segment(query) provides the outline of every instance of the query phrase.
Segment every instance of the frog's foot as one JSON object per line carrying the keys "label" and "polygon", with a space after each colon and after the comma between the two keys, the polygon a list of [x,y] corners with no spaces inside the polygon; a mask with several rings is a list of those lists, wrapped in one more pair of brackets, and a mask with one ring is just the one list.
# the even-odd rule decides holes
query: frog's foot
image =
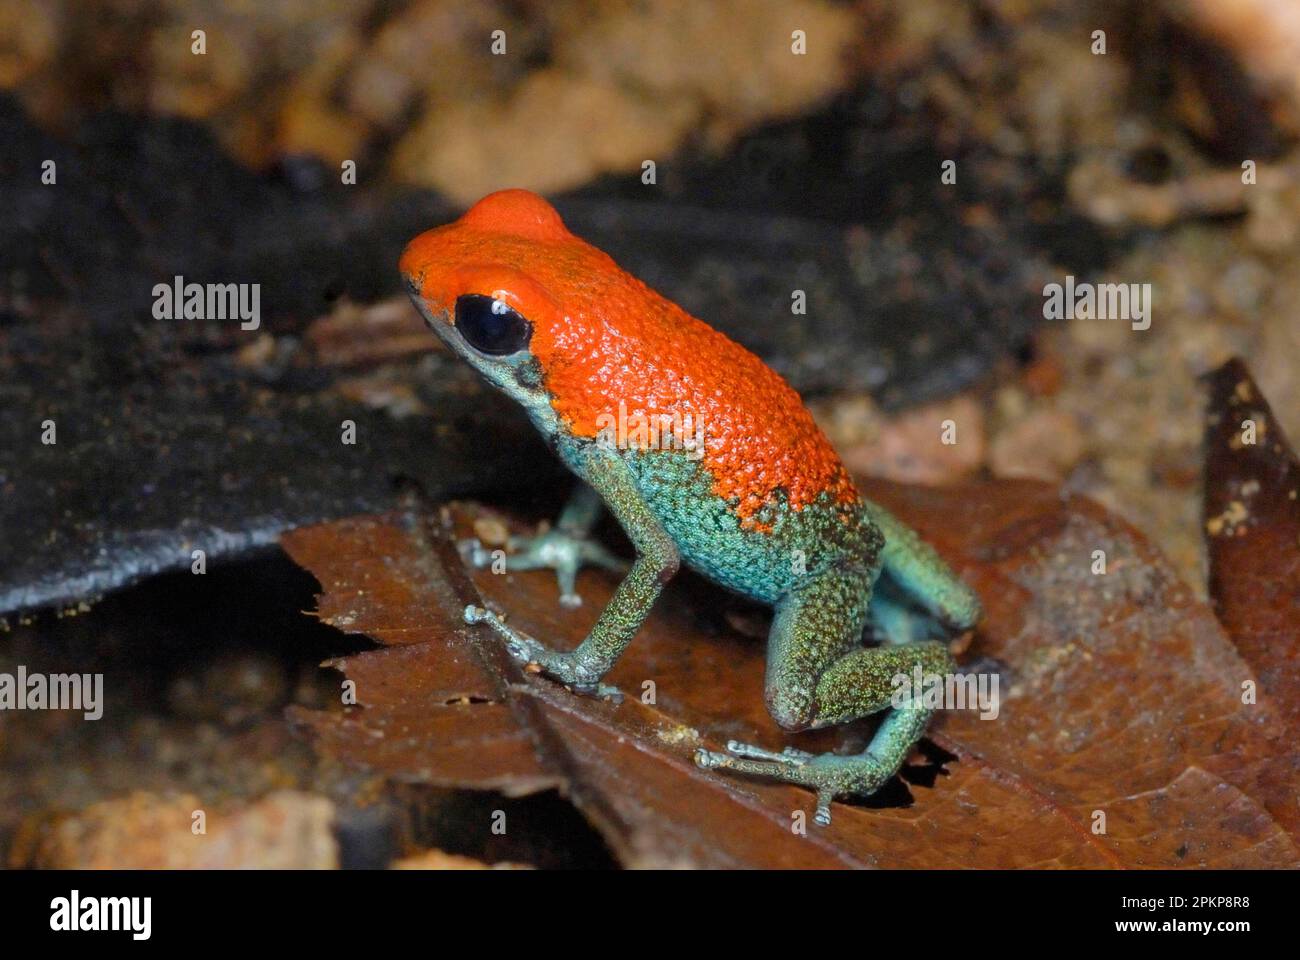
{"label": "frog's foot", "polygon": [[752,759],[767,760],[784,763],[803,762],[813,758],[814,754],[791,747],[787,747],[779,753],[771,751],[752,745],[732,740],[727,742],[726,751],[734,756]]}
{"label": "frog's foot", "polygon": [[[576,590],[576,573],[585,565],[598,566],[614,572],[625,573],[629,565],[598,542],[585,536],[556,528],[530,536],[510,536],[506,545],[510,552],[505,555],[506,569],[518,571],[546,568],[555,569],[560,589],[560,604],[569,607],[580,606],[582,601]],[[458,542],[464,560],[477,568],[491,567],[495,559],[494,553],[474,537]]]}
{"label": "frog's foot", "polygon": [[601,698],[621,699],[621,693],[616,687],[598,682],[603,672],[582,661],[575,653],[552,650],[528,635],[509,626],[494,612],[472,605],[465,607],[464,620],[470,624],[485,623],[502,637],[511,656],[525,665],[536,665],[546,675],[566,685],[576,692]]}
{"label": "frog's foot", "polygon": [[727,754],[698,749],[695,755],[695,764],[706,769],[723,769],[743,774],[807,787],[817,792],[816,822],[826,826],[831,822],[830,803],[839,796],[869,796],[891,777],[894,770],[869,752],[854,756],[843,756],[835,754],[813,754],[789,748],[779,753],[732,741],[727,744]]}

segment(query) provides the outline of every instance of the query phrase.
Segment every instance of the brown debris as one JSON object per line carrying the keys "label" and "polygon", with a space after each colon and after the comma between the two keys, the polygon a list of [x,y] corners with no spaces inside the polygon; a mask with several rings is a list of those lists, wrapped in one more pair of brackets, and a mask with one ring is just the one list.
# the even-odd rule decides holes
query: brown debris
{"label": "brown debris", "polygon": [[[980,468],[986,455],[985,418],[983,409],[972,395],[966,394],[892,415],[883,414],[870,399],[862,398],[817,411],[819,420],[840,452],[845,465],[852,471],[902,482],[929,484],[953,483],[970,476]],[[952,430],[946,434],[956,442],[945,443],[945,432],[950,422]]]}
{"label": "brown debris", "polygon": [[1236,61],[1250,74],[1272,102],[1275,120],[1291,129],[1293,133],[1300,132],[1300,10],[1288,0],[1234,0],[1228,4],[1220,0],[1163,0],[1166,7],[1206,37],[1232,52]]}
{"label": "brown debris", "polygon": [[[30,866],[59,869],[332,869],[338,866],[337,845],[332,832],[334,805],[324,798],[293,791],[278,791],[248,806],[232,810],[209,810],[198,797],[188,794],[170,798],[141,792],[99,803],[51,824],[28,824],[24,829],[27,842],[19,841],[17,848],[31,847]],[[198,811],[203,813],[202,832],[194,832]]]}
{"label": "brown debris", "polygon": [[421,853],[402,858],[392,864],[393,869],[408,870],[456,870],[531,869],[530,865],[505,862],[491,864],[468,857],[448,853],[434,848]]}
{"label": "brown debris", "polygon": [[1064,411],[1045,408],[1030,412],[1022,418],[1010,421],[996,436],[990,447],[989,464],[994,475],[1009,477],[1028,477],[1059,482],[1065,479],[1084,453],[1084,440],[1075,418]]}

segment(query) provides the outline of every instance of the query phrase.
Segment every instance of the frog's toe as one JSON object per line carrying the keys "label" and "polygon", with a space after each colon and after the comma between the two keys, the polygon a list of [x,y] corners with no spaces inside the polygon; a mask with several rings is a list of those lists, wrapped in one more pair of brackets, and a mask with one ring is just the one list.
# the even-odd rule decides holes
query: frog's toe
{"label": "frog's toe", "polygon": [[488,550],[478,538],[471,537],[458,540],[456,545],[463,562],[479,569],[489,566],[493,561],[492,551]]}
{"label": "frog's toe", "polygon": [[509,626],[495,612],[472,605],[465,607],[464,616],[465,622],[471,624],[485,623],[504,639],[508,650],[515,659],[525,663],[538,662],[543,655],[548,652],[545,646],[528,635]]}
{"label": "frog's toe", "polygon": [[[805,758],[775,753],[733,742],[728,744],[728,754],[698,749],[695,755],[695,764],[706,769],[722,769],[749,776],[816,789],[818,799],[814,820],[823,826],[830,823],[830,804],[839,791],[833,783],[825,782],[815,774],[814,763]],[[767,759],[754,759],[760,756]]]}
{"label": "frog's toe", "polygon": [[819,790],[814,816],[815,822],[822,826],[829,826],[831,822],[830,804],[834,801],[834,794],[825,790]]}
{"label": "frog's toe", "polygon": [[[510,551],[505,558],[506,569],[512,571],[551,569],[556,573],[561,605],[568,608],[580,607],[583,601],[576,588],[577,573],[583,566],[595,566],[615,572],[625,573],[630,567],[627,563],[600,544],[584,535],[569,533],[562,529],[550,529],[532,536],[511,536],[506,544]],[[480,568],[490,565],[495,556],[476,540],[462,541],[462,554],[468,563]]]}
{"label": "frog's toe", "polygon": [[546,675],[565,684],[576,692],[594,697],[621,702],[622,695],[617,687],[599,683],[602,672],[580,658],[578,652],[553,650],[527,634],[510,627],[494,612],[472,605],[465,607],[464,620],[470,624],[486,624],[502,637],[511,656],[523,665],[536,665]]}
{"label": "frog's toe", "polygon": [[[747,745],[735,744],[743,750],[724,753],[698,749],[694,758],[697,766],[707,769],[723,769],[738,773],[795,783],[803,783],[798,773],[800,766],[798,761],[752,747],[753,753],[744,752]],[[729,750],[734,745],[729,743]]]}
{"label": "frog's toe", "polygon": [[726,748],[727,752],[735,756],[752,759],[765,760],[780,763],[802,763],[812,758],[813,754],[793,748],[786,748],[780,752],[775,752],[753,745],[736,741],[728,741]]}
{"label": "frog's toe", "polygon": [[563,607],[574,608],[581,606],[583,601],[576,589],[577,572],[584,566],[594,566],[618,573],[626,573],[629,569],[629,564],[593,540],[582,538],[569,538],[569,547],[559,554],[554,565],[560,590],[559,602]]}
{"label": "frog's toe", "polygon": [[571,609],[582,605],[582,599],[576,590],[576,577],[579,566],[578,562],[576,560],[556,566],[556,575],[560,590],[559,603],[563,606]]}
{"label": "frog's toe", "polygon": [[817,802],[814,819],[821,826],[831,822],[830,805],[838,796],[869,796],[888,779],[891,772],[880,760],[869,753],[853,756],[843,756],[832,754],[813,754],[791,749],[777,753],[742,743],[728,742],[726,754],[699,749],[695,755],[696,765],[708,769],[721,769],[744,775],[807,787],[816,792]]}
{"label": "frog's toe", "polygon": [[804,756],[772,752],[734,742],[728,744],[729,753],[721,753],[698,749],[695,755],[695,763],[703,769],[720,769],[743,775],[810,788],[816,791],[818,800],[814,820],[822,826],[830,824],[830,805],[836,795],[846,792],[836,783],[825,780],[817,774],[815,765],[817,758],[808,759]]}

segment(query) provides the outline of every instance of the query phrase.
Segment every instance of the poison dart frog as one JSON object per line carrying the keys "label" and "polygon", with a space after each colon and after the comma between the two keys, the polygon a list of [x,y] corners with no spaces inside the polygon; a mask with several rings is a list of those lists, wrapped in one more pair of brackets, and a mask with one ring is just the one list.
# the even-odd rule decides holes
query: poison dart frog
{"label": "poison dart frog", "polygon": [[[889,709],[865,751],[856,755],[822,754],[728,742],[725,752],[696,751],[697,765],[802,785],[817,792],[816,822],[829,823],[834,798],[870,795],[898,771],[933,713],[915,701],[893,706],[896,675],[946,674],[955,668],[944,637],[971,628],[980,616],[979,599],[911,529],[863,496],[794,390],[756,356],[622,270],[608,255],[569,232],[552,205],[530,191],[514,189],[488,194],[453,223],[422,233],[408,244],[398,266],[414,304],[435,333],[486,380],[518,403],[581,483],[553,529],[513,543],[512,569],[553,568],[565,603],[576,603],[575,574],[586,563],[626,572],[583,643],[570,652],[553,651],[489,611],[470,606],[465,620],[485,623],[502,636],[513,656],[578,691],[594,691],[634,637],[666,584],[683,563],[714,582],[775,608],[768,643],[764,695],[769,712],[791,732],[834,725]],[[629,568],[589,536],[604,506],[622,526],[637,553]],[[491,561],[488,551],[470,541],[466,555],[479,566]],[[639,429],[610,430],[621,418]]]}

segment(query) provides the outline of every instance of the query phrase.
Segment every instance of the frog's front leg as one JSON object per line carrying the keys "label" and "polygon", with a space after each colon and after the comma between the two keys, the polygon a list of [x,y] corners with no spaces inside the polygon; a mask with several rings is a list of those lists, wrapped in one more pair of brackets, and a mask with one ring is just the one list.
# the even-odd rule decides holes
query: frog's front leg
{"label": "frog's front leg", "polygon": [[[620,573],[628,571],[628,564],[591,537],[591,532],[604,509],[600,495],[588,484],[580,483],[571,496],[553,528],[532,536],[510,536],[506,544],[510,552],[506,562],[509,569],[519,571],[546,568],[555,569],[559,584],[561,605],[571,607],[581,606],[581,597],[576,591],[576,575],[583,565],[592,565]],[[493,553],[474,537],[459,543],[463,558],[477,568],[489,567],[494,561]]]}
{"label": "frog's front leg", "polygon": [[679,565],[678,549],[640,494],[626,465],[614,454],[593,448],[584,461],[584,477],[624,529],[638,555],[584,641],[571,652],[555,651],[501,621],[498,617],[473,607],[466,610],[468,622],[485,622],[505,638],[511,653],[522,662],[539,665],[544,673],[579,690],[596,690],[601,679],[610,670],[647,617],[662,588],[677,572]]}
{"label": "frog's front leg", "polygon": [[[798,730],[843,723],[891,707],[895,675],[909,676],[918,664],[927,675],[952,670],[952,660],[945,644],[937,643],[905,643],[874,648],[860,647],[875,570],[835,570],[818,576],[792,592],[778,604],[770,634],[765,692],[769,711],[784,728]],[[815,755],[793,749],[778,753],[732,741],[725,753],[697,750],[696,764],[802,785],[817,792],[816,821],[830,823],[830,803],[838,796],[869,796],[897,772],[926,726],[932,711],[909,705],[891,710],[864,752],[850,757],[833,754]]]}

